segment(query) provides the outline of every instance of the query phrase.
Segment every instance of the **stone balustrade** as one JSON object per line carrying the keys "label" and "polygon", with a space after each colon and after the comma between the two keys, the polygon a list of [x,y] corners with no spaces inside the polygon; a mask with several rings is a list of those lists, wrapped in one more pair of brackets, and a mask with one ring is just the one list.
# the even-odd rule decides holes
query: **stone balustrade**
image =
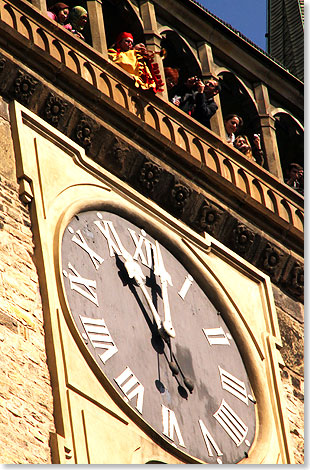
{"label": "stone balustrade", "polygon": [[[189,161],[199,171],[200,177],[204,174],[209,175],[211,170],[244,193],[243,198],[251,198],[278,216],[299,231],[303,231],[303,197],[294,191],[260,166],[248,160],[239,152],[224,142],[221,138],[198,123],[158,95],[154,96],[151,91],[142,92],[134,88],[132,78],[109,60],[109,59],[44,16],[31,4],[17,0],[0,0],[0,17],[2,22],[30,41],[29,48],[33,52],[40,50],[52,56],[59,64],[59,71],[65,66],[120,106],[139,118],[145,130],[148,126],[159,133],[162,142],[166,142],[166,146],[176,146],[184,151],[180,153],[182,159]],[[5,47],[5,40],[2,36],[0,43]]]}

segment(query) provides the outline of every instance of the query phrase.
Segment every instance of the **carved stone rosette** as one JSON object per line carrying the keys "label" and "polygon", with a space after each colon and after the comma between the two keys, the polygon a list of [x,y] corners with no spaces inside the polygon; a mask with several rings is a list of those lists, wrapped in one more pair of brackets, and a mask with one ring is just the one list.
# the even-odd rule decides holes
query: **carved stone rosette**
{"label": "carved stone rosette", "polygon": [[239,224],[234,228],[232,232],[232,244],[234,249],[240,254],[245,255],[253,244],[255,236],[253,232],[247,228],[244,224]]}
{"label": "carved stone rosette", "polygon": [[16,79],[14,85],[14,92],[15,98],[23,104],[28,106],[30,98],[33,94],[39,82],[29,75],[21,71],[19,71]]}
{"label": "carved stone rosette", "polygon": [[178,184],[175,184],[171,191],[171,203],[172,209],[178,213],[178,214],[182,214],[183,211],[186,203],[191,193],[190,189],[187,187],[181,184],[176,183]]}
{"label": "carved stone rosette", "polygon": [[143,165],[140,171],[138,178],[140,185],[147,191],[145,192],[151,193],[157,185],[159,181],[160,174],[162,173],[162,169],[157,165],[149,161],[146,161]]}
{"label": "carved stone rosette", "polygon": [[75,133],[77,141],[85,150],[88,150],[92,142],[94,134],[93,133],[92,127],[89,121],[84,117],[80,121],[77,126],[76,129]]}
{"label": "carved stone rosette", "polygon": [[51,93],[50,93],[45,103],[44,116],[47,121],[56,127],[57,127],[60,119],[64,114],[67,107],[67,103],[66,103],[60,98]]}

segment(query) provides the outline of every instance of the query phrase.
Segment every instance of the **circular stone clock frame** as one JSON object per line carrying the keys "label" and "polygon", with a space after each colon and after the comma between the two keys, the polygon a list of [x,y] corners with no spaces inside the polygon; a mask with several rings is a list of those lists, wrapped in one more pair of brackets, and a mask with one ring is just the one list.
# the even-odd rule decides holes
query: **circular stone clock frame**
{"label": "circular stone clock frame", "polygon": [[[79,331],[72,314],[64,283],[64,271],[68,278],[68,273],[62,263],[61,245],[64,234],[72,218],[78,213],[92,211],[99,213],[111,213],[139,227],[156,240],[176,258],[193,277],[197,283],[197,287],[206,295],[219,313],[236,343],[241,357],[246,365],[246,370],[253,389],[253,394],[259,403],[254,405],[255,400],[250,389],[247,395],[247,406],[253,407],[256,423],[256,436],[253,435],[246,451],[242,451],[244,458],[251,452],[262,430],[259,425],[264,416],[259,416],[257,409],[266,398],[261,394],[256,393],[261,380],[259,372],[255,362],[257,352],[255,343],[249,334],[243,322],[220,283],[209,271],[203,259],[199,259],[187,245],[192,244],[201,250],[206,252],[209,248],[203,243],[197,246],[197,238],[181,232],[179,227],[169,227],[169,222],[160,219],[142,211],[132,204],[117,197],[106,200],[93,200],[86,203],[77,202],[71,205],[59,218],[55,235],[54,249],[58,291],[62,308],[70,330],[83,356],[99,380],[118,406],[159,445],[181,460],[187,463],[232,463],[225,460],[225,455],[222,449],[217,450],[217,442],[212,441],[213,437],[205,423],[201,424],[199,431],[204,441],[206,449],[206,458],[197,455],[193,456],[187,453],[187,449],[180,446],[180,438],[173,440],[167,431],[165,436],[145,420],[143,413],[127,403],[122,388],[123,383],[120,378],[118,387],[112,377],[107,377],[85,343],[86,336]],[[191,399],[196,390],[191,393],[182,382],[182,386],[187,395],[186,400]],[[224,371],[224,380],[221,375],[221,384],[228,381],[228,371]],[[134,281],[133,286],[135,293],[141,292]],[[168,419],[172,419],[165,405],[163,413],[169,414]],[[178,421],[174,429],[175,435],[178,435],[177,427],[179,426]],[[174,338],[166,338],[167,342],[174,343]],[[144,300],[144,310],[148,310],[149,306]],[[173,321],[176,321],[172,305],[171,307]],[[209,457],[208,450],[209,446],[214,457]],[[179,376],[183,376],[181,364]],[[239,401],[234,395],[233,402]],[[149,318],[153,320],[152,315],[148,312]],[[243,460],[241,454],[237,461]],[[206,344],[209,337],[205,334]],[[120,266],[125,274],[124,269],[121,262]],[[122,288],[129,290],[128,285]],[[75,234],[77,229],[72,229]],[[170,369],[171,376],[175,379]],[[197,383],[193,386],[198,388]],[[184,243],[183,239],[189,242]]]}

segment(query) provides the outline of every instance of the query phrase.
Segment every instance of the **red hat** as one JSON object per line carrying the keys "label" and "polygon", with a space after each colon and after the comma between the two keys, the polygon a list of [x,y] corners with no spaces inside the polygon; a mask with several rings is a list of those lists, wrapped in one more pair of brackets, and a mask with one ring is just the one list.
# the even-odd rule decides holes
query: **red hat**
{"label": "red hat", "polygon": [[121,41],[125,38],[131,38],[133,41],[133,35],[131,33],[125,32],[123,32],[119,34],[116,40],[116,46],[118,46]]}

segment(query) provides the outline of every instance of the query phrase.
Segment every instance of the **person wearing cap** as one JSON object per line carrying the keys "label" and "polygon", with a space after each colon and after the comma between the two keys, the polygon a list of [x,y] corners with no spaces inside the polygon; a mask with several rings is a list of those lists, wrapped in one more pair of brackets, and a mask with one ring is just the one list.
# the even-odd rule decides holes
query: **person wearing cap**
{"label": "person wearing cap", "polygon": [[133,34],[127,32],[123,32],[119,34],[113,47],[108,49],[108,55],[111,60],[116,63],[133,77],[135,81],[135,86],[144,89],[151,89],[155,92],[163,91],[162,87],[163,85],[158,66],[154,61],[154,53],[148,51],[143,43],[140,43],[134,46]]}

